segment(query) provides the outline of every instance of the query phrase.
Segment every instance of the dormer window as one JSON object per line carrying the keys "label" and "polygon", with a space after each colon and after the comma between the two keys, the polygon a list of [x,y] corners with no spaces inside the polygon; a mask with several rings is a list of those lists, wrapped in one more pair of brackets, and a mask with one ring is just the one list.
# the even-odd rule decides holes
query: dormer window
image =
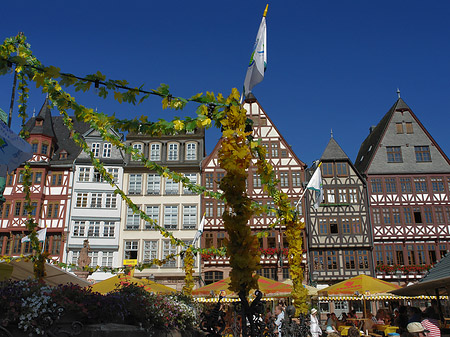
{"label": "dormer window", "polygon": [[41,146],[41,154],[48,155],[48,144],[43,143]]}
{"label": "dormer window", "polygon": [[161,144],[159,143],[151,143],[150,146],[150,160],[153,161],[160,161],[161,159]]}
{"label": "dormer window", "polygon": [[98,158],[100,155],[100,143],[92,143],[91,147],[91,151],[93,152],[94,157]]}
{"label": "dormer window", "polygon": [[38,145],[40,145],[36,142],[35,142],[31,144],[33,154],[34,153],[38,153]]}
{"label": "dormer window", "polygon": [[193,142],[191,143],[187,143],[186,146],[186,160],[196,160],[197,158],[197,143]]}
{"label": "dormer window", "polygon": [[168,145],[168,151],[167,160],[170,161],[177,161],[179,157],[178,152],[179,152],[179,148],[178,143],[171,143],[169,144]]}
{"label": "dormer window", "polygon": [[42,126],[43,124],[43,120],[41,119],[36,119],[35,126]]}
{"label": "dormer window", "polygon": [[68,153],[64,150],[62,151],[61,151],[59,155],[59,159],[67,159],[68,155]]}

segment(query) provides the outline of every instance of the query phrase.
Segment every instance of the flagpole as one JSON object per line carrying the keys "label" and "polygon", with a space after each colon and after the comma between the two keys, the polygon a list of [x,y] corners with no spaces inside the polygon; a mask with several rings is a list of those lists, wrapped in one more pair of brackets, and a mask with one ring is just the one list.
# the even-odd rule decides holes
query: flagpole
{"label": "flagpole", "polygon": [[[307,190],[307,188],[305,188],[305,189],[300,197],[299,201],[296,203],[295,207],[296,209],[303,198]],[[316,169],[316,170],[319,169],[322,164],[322,162],[320,162]]]}

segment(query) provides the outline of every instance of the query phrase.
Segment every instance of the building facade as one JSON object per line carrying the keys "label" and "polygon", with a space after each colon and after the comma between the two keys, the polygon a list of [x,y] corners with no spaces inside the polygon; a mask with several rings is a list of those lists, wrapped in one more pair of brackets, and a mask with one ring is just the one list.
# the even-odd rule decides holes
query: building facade
{"label": "building facade", "polygon": [[[122,260],[119,256],[119,241],[122,201],[119,195],[114,194],[115,187],[106,182],[92,164],[89,154],[81,152],[75,161],[73,185],[70,206],[70,216],[68,230],[67,256],[66,260],[70,263],[76,265],[84,240],[88,240],[90,249],[89,254],[91,259],[90,266],[112,267],[116,268],[122,266]],[[121,151],[110,143],[103,140],[98,131],[91,128],[83,134],[83,137],[96,158],[100,160],[106,169],[114,178],[116,186],[122,190],[124,157]],[[88,277],[93,281],[99,281],[111,276],[112,274],[98,271]],[[111,131],[118,139],[123,138],[115,132]]]}
{"label": "building facade", "polygon": [[[80,152],[80,148],[75,144],[68,129],[63,122],[63,117],[51,115],[50,102],[46,99],[38,115],[32,118],[26,123],[25,128],[29,133],[28,142],[32,145],[33,156],[30,161],[31,171],[31,200],[33,208],[32,215],[35,219],[40,229],[47,228],[47,235],[44,243],[46,251],[50,252],[50,257],[62,261],[66,245],[70,198],[72,193],[73,169],[73,162]],[[7,255],[16,256],[31,253],[30,242],[21,243],[22,237],[28,234],[25,223],[27,216],[25,208],[25,197],[23,183],[23,165],[8,175],[4,194],[6,201],[0,208],[0,253]],[[74,122],[75,129],[82,133],[86,131],[88,127],[85,123]]]}
{"label": "building facade", "polygon": [[[124,169],[123,189],[133,202],[143,211],[165,229],[173,233],[174,237],[183,240],[188,244],[192,242],[201,219],[200,196],[193,193],[171,179],[162,177],[146,168],[140,161],[136,161],[128,155]],[[182,173],[194,183],[200,182],[200,176],[201,162],[204,157],[204,129],[199,129],[189,133],[180,133],[157,137],[152,137],[140,134],[127,136],[127,144],[141,151],[150,160],[167,167],[174,171]],[[180,253],[180,247],[173,246],[169,239],[163,237],[153,226],[142,219],[123,202],[122,207],[122,219],[120,229],[120,236],[119,255],[122,260],[134,259],[141,263],[145,263],[156,258],[163,259],[168,255]],[[183,260],[178,256],[175,261],[170,261],[160,267],[156,266],[146,269],[141,272],[136,271],[134,276],[152,278],[159,282],[179,290],[183,287],[185,274],[183,270]],[[193,276],[199,276],[199,262],[197,257]]]}
{"label": "building facade", "polygon": [[[315,199],[309,190],[306,200],[308,213],[307,218],[307,227],[309,266],[308,276],[312,282],[329,285],[362,274],[374,276],[374,268],[372,256],[373,241],[369,213],[367,189],[366,183],[335,139],[332,136],[320,160],[321,164],[319,168],[321,172],[323,181],[324,199],[316,210],[314,206]],[[312,174],[316,168],[315,166],[308,170]]]}
{"label": "building facade", "polygon": [[[293,204],[297,202],[303,190],[304,173],[306,165],[299,160],[289,145],[254,97],[245,99],[244,106],[248,116],[253,122],[253,138],[260,141],[267,151],[266,158],[277,172],[277,176],[280,180],[280,188],[291,199]],[[260,238],[261,260],[261,267],[260,274],[269,278],[281,280],[289,278],[289,271],[287,259],[283,251],[289,248],[283,234],[284,227],[278,226],[269,231],[268,237]],[[224,202],[210,198],[203,198],[201,207],[205,210],[206,220],[201,242],[201,248],[222,247],[226,232],[223,226],[222,215],[225,210]],[[203,255],[202,260],[202,280],[207,284],[220,280],[229,276],[230,268],[228,258],[212,255]],[[214,191],[219,191],[219,184],[225,173],[219,166],[218,159],[219,141],[213,151],[204,161],[202,167],[203,174],[201,183],[207,188]],[[247,195],[254,201],[269,207],[274,207],[273,202],[264,191],[256,168],[253,164],[249,169],[249,173],[247,181]],[[255,232],[268,229],[270,225],[274,223],[275,219],[274,213],[258,215],[250,219],[249,226]],[[306,261],[306,253],[303,260]]]}
{"label": "building facade", "polygon": [[369,136],[362,143],[354,165],[367,180],[374,239],[374,256],[378,276],[390,281],[409,282],[421,277],[425,267],[433,264],[444,256],[449,249],[450,233],[450,161],[406,103],[400,97],[376,126],[371,128]]}

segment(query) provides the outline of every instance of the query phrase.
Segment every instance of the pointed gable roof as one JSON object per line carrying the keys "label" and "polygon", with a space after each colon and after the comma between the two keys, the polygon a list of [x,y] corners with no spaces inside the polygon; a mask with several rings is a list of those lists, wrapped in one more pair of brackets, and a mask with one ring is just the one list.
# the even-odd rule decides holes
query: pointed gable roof
{"label": "pointed gable roof", "polygon": [[321,157],[321,161],[334,160],[332,161],[341,160],[349,160],[348,156],[345,153],[332,136],[330,140]]}
{"label": "pointed gable roof", "polygon": [[407,112],[417,124],[430,143],[434,145],[442,157],[444,163],[450,164],[450,161],[419,120],[402,98],[398,98],[394,104],[375,127],[371,127],[369,136],[363,141],[355,161],[355,166],[361,174],[367,174],[373,160],[378,150],[382,143],[393,117],[396,112]]}
{"label": "pointed gable roof", "polygon": [[52,118],[49,101],[48,97],[47,97],[38,115],[30,120],[29,126],[29,130],[30,134],[35,134],[44,135],[49,137],[56,138],[55,133],[53,127]]}

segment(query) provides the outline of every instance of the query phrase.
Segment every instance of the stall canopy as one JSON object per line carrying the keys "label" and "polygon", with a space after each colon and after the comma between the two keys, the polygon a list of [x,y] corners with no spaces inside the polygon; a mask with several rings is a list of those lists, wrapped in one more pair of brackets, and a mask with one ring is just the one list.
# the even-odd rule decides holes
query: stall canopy
{"label": "stall canopy", "polygon": [[[259,275],[258,282],[259,289],[263,294],[265,296],[288,296],[292,291],[292,286],[287,284],[276,281],[260,276]],[[193,296],[209,296],[212,294],[217,297],[222,291],[228,297],[238,297],[236,293],[231,292],[229,289],[230,277],[222,280],[212,283],[200,288],[193,290]]]}
{"label": "stall canopy", "polygon": [[446,253],[448,254],[438,262],[418,283],[399,289],[391,291],[393,294],[400,295],[408,296],[433,295],[449,295],[450,291],[450,253]]}
{"label": "stall canopy", "polygon": [[100,293],[105,294],[115,290],[125,285],[131,284],[135,284],[144,288],[146,291],[156,293],[169,293],[176,292],[176,290],[167,286],[145,279],[141,279],[133,277],[129,275],[119,274],[105,280],[99,282],[91,286],[92,290]]}
{"label": "stall canopy", "polygon": [[[22,260],[16,260],[6,263],[7,262],[0,263],[0,281],[9,279],[14,280],[22,280],[30,278],[34,278],[33,262]],[[65,284],[72,283],[84,287],[90,284],[87,280],[78,277],[52,264],[46,263],[45,268],[46,275],[43,280],[46,283],[53,286],[61,284]]]}
{"label": "stall canopy", "polygon": [[371,277],[367,275],[362,274],[355,277],[343,281],[318,291],[318,295],[321,296],[337,295],[340,296],[368,295],[372,295],[380,293],[385,293],[400,288],[400,286],[375,278]]}

